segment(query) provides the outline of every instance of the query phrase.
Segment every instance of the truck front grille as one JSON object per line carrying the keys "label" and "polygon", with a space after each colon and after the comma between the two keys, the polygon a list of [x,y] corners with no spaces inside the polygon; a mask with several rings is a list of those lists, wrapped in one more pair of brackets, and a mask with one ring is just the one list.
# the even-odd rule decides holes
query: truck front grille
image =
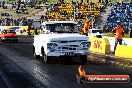
{"label": "truck front grille", "polygon": [[[79,43],[87,41],[88,40],[62,40],[64,41],[60,40],[62,41],[56,40],[58,41],[51,41],[53,42],[59,45],[58,46],[55,50],[56,51],[65,51],[69,50],[73,51],[78,50],[82,50],[84,48],[79,47],[81,46],[77,44],[81,44]],[[76,44],[78,45],[75,45]]]}
{"label": "truck front grille", "polygon": [[66,46],[61,46],[58,48],[60,52],[61,51],[72,50],[76,50],[80,47],[77,45],[64,45]]}

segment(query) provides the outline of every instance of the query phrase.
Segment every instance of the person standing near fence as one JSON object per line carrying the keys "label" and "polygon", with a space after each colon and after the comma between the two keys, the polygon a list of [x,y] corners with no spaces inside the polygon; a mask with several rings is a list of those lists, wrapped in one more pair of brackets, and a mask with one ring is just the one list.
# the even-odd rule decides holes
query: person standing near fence
{"label": "person standing near fence", "polygon": [[88,36],[89,30],[90,25],[89,27],[89,21],[85,21],[84,26],[82,29],[82,33],[87,36]]}
{"label": "person standing near fence", "polygon": [[122,38],[124,35],[124,29],[121,25],[121,23],[117,23],[117,26],[113,29],[113,33],[115,30],[115,41],[114,54],[116,49],[118,42],[121,46],[122,44]]}

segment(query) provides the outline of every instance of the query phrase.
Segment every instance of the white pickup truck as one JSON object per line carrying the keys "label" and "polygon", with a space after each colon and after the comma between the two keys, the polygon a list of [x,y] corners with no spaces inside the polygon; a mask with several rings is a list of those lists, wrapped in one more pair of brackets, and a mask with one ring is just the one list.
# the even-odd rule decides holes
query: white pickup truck
{"label": "white pickup truck", "polygon": [[50,59],[53,59],[53,57],[57,57],[64,56],[64,57],[69,56],[73,57],[74,56],[79,56],[82,63],[82,64],[86,64],[87,60],[87,55],[89,55],[90,42],[88,37],[84,35],[80,35],[78,32],[77,25],[77,23],[73,21],[49,21],[47,22],[43,22],[42,25],[43,32],[41,34],[37,35],[34,36],[33,51],[35,59],[36,58],[43,57],[45,62],[45,63],[49,63]]}

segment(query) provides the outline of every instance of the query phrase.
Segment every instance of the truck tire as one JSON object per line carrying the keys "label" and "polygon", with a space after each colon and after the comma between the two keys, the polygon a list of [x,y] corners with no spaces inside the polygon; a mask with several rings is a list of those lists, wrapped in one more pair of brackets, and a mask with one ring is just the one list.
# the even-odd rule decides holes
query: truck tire
{"label": "truck tire", "polygon": [[36,55],[35,51],[35,47],[33,45],[33,54],[35,59],[39,59],[40,57],[40,55]]}
{"label": "truck tire", "polygon": [[49,63],[50,62],[50,58],[46,55],[43,47],[42,46],[41,51],[42,55],[45,63]]}
{"label": "truck tire", "polygon": [[80,58],[82,66],[83,65],[87,64],[87,55],[81,55]]}

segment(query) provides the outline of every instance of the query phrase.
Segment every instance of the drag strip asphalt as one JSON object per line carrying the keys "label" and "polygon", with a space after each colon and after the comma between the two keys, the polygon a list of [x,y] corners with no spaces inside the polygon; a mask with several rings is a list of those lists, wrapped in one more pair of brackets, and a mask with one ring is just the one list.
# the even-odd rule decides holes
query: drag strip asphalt
{"label": "drag strip asphalt", "polygon": [[[77,84],[76,75],[78,71],[78,66],[79,68],[80,64],[76,62],[71,62],[68,64],[53,63],[49,64],[45,64],[43,60],[44,59],[35,59],[33,58],[32,49],[32,42],[20,42],[18,43],[0,43],[0,70],[5,75],[9,82],[10,83],[6,85],[12,85],[12,87],[17,88],[132,88],[132,86],[130,83],[126,84],[89,84],[81,85]],[[119,68],[115,66],[103,64],[94,64],[86,63],[88,64],[82,67],[85,69],[87,74],[123,74],[127,75],[126,74],[130,75],[130,77],[132,77],[132,73],[124,69]]]}

